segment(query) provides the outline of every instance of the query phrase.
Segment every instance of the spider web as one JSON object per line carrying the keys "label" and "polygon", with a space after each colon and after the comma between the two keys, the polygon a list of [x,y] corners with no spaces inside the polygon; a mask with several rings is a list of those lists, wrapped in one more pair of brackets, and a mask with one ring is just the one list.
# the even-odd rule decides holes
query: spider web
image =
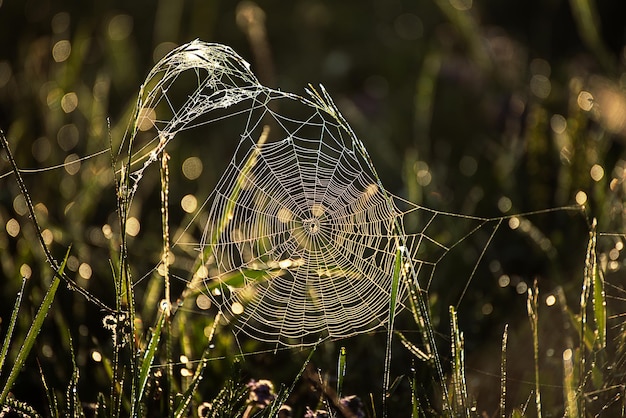
{"label": "spider web", "polygon": [[[415,205],[393,195],[385,189],[362,142],[357,138],[324,89],[308,89],[310,99],[264,87],[259,83],[244,60],[228,47],[195,41],[173,51],[153,69],[142,89],[137,121],[128,146],[131,159],[131,200],[144,173],[175,136],[186,130],[203,126],[237,116],[242,122],[234,155],[212,192],[179,234],[173,247],[193,248],[196,255],[187,289],[203,293],[234,328],[235,335],[244,334],[257,340],[287,346],[312,345],[325,338],[340,339],[369,331],[388,324],[394,265],[398,248],[402,251],[402,279],[398,291],[399,309],[403,308],[413,280],[415,290],[428,287],[438,263],[453,247],[493,220],[443,213]],[[178,100],[169,92],[174,82],[181,83],[181,73],[192,72],[193,93]],[[137,127],[148,120],[157,133],[142,144]],[[455,230],[442,230],[433,227],[441,217],[454,218]],[[412,231],[406,232],[405,224],[410,224]]]}

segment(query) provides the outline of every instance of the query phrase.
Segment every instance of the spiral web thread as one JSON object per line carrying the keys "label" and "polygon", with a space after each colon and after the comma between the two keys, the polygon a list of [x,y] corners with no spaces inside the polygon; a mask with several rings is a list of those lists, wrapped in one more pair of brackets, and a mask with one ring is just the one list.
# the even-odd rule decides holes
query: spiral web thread
{"label": "spiral web thread", "polygon": [[[195,41],[173,51],[153,69],[142,89],[136,122],[129,145],[131,160],[131,198],[146,169],[180,131],[238,116],[245,122],[233,157],[214,190],[173,245],[192,247],[199,252],[188,286],[205,294],[234,327],[236,335],[243,333],[257,340],[288,346],[312,345],[325,338],[340,339],[373,330],[389,323],[389,307],[395,256],[400,247],[403,253],[403,279],[397,292],[400,309],[409,292],[418,290],[417,278],[423,276],[429,283],[437,264],[450,249],[491,220],[443,213],[412,204],[392,195],[384,189],[362,142],[358,140],[325,91],[308,90],[311,99],[263,87],[251,72],[247,63],[228,47]],[[185,70],[193,72],[197,88],[178,105],[169,94],[169,88]],[[461,235],[445,234],[435,237],[431,227],[439,217],[452,217],[470,224]],[[137,129],[148,118],[158,133],[144,144],[139,143]],[[200,224],[201,232],[194,240],[193,223]],[[405,223],[410,223],[415,233],[405,233]],[[148,111],[168,115],[157,118]]]}

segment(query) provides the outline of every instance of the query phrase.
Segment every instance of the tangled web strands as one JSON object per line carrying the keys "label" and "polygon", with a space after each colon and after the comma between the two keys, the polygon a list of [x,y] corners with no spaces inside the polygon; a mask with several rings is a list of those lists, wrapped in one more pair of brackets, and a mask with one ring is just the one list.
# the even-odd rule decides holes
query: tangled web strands
{"label": "tangled web strands", "polygon": [[[407,203],[393,196],[384,189],[364,146],[355,136],[325,91],[310,91],[311,100],[262,86],[249,69],[249,65],[230,48],[194,41],[175,50],[157,64],[144,85],[142,109],[165,106],[170,114],[168,118],[153,120],[159,134],[152,142],[133,151],[133,161],[144,161],[142,166],[130,174],[138,182],[143,172],[179,131],[235,115],[244,116],[245,121],[234,156],[202,210],[208,210],[208,220],[196,245],[199,252],[196,267],[209,273],[201,275],[201,289],[240,332],[262,341],[298,346],[317,343],[322,338],[343,338],[374,329],[387,323],[395,259],[398,248],[404,248],[405,277],[409,271],[434,270],[435,263],[449,249],[428,236],[427,229],[437,213]],[[198,88],[178,107],[168,99],[168,88],[181,73],[189,70],[195,73]],[[422,225],[419,233],[408,235],[403,232],[403,222],[408,213],[421,215]],[[400,287],[398,300],[403,301],[409,288],[404,281]],[[145,113],[139,110],[138,125]]]}

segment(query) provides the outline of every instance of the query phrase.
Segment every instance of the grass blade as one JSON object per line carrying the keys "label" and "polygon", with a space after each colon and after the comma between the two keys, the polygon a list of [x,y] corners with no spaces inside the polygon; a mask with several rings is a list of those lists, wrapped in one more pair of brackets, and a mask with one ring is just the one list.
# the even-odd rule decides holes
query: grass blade
{"label": "grass blade", "polygon": [[451,326],[451,342],[452,364],[452,378],[454,401],[455,413],[459,416],[470,416],[467,404],[467,389],[465,377],[464,350],[464,346],[463,335],[460,331],[458,324],[458,317],[454,307],[450,305],[449,309]]}
{"label": "grass blade", "polygon": [[346,369],[346,347],[341,347],[339,356],[338,360],[337,381],[337,398],[341,398],[343,383],[345,375]]}
{"label": "grass blade", "polygon": [[508,331],[508,324],[506,324],[504,330],[502,340],[502,347],[501,368],[500,406],[500,413],[502,418],[506,418],[506,399],[507,377],[507,371],[506,364],[507,360],[506,353],[507,349]]}
{"label": "grass blade", "polygon": [[538,332],[538,295],[539,293],[537,281],[535,280],[533,287],[528,289],[527,308],[528,315],[530,322],[533,338],[534,363],[535,375],[535,402],[538,418],[542,418],[541,397],[539,375],[539,355]]}
{"label": "grass blade", "polygon": [[45,378],[45,376],[40,363],[38,360],[38,364],[40,375],[41,375],[42,385],[46,393],[47,403],[49,416],[54,417],[60,416],[59,415],[58,403],[55,392],[49,386]]}
{"label": "grass blade", "polygon": [[563,352],[563,386],[565,406],[565,417],[573,417],[579,417],[578,398],[577,394],[578,388],[574,364],[575,355],[573,349],[569,348]]}
{"label": "grass blade", "polygon": [[397,250],[395,259],[389,307],[389,315],[387,335],[387,342],[385,360],[385,365],[383,381],[383,399],[382,410],[383,418],[387,417],[386,404],[388,395],[390,375],[391,352],[395,313],[397,305],[397,298],[399,287],[402,262],[402,254],[403,248],[399,247]]}
{"label": "grass blade", "polygon": [[64,259],[55,275],[54,276],[37,313],[21,347],[16,358],[7,380],[0,395],[0,404],[4,404],[10,391],[30,352],[33,346],[37,336],[50,309],[60,282],[59,278],[63,273],[69,254],[69,248]]}
{"label": "grass blade", "polygon": [[139,377],[137,386],[138,396],[136,401],[134,410],[137,412],[144,395],[148,379],[151,366],[153,362],[160,339],[161,332],[166,316],[166,310],[161,310],[154,330],[151,336],[148,346],[145,351],[143,359],[141,364]]}
{"label": "grass blade", "polygon": [[295,388],[297,383],[305,372],[306,369],[313,355],[316,350],[318,345],[317,344],[312,347],[311,352],[310,352],[298,373],[295,377],[291,385],[287,390],[283,390],[277,395],[275,400],[271,403],[271,408],[267,416],[272,416],[270,417],[278,416],[279,409],[285,402],[289,396]]}
{"label": "grass blade", "polygon": [[202,379],[202,375],[208,361],[208,354],[210,350],[206,349],[201,359],[200,363],[196,369],[193,378],[191,382],[180,399],[175,405],[175,409],[173,415],[176,418],[180,418],[184,417],[191,402],[192,398],[196,391]]}
{"label": "grass blade", "polygon": [[5,362],[11,340],[16,322],[19,310],[23,296],[26,282],[26,279],[23,279],[22,284],[20,291],[17,296],[13,310],[11,316],[8,329],[4,340],[0,354],[0,375],[2,369]]}
{"label": "grass blade", "polygon": [[606,348],[606,332],[607,320],[606,297],[603,278],[598,266],[596,251],[597,234],[596,229],[597,222],[594,218],[592,225],[592,229],[590,233],[590,240],[586,257],[586,273],[590,276],[588,282],[590,282],[593,288],[593,306],[594,318],[597,334],[597,343],[600,349]]}
{"label": "grass blade", "polygon": [[70,347],[72,363],[73,368],[71,378],[66,391],[66,399],[67,417],[79,418],[84,417],[84,412],[78,394],[79,374],[79,370],[76,364],[72,341],[70,339]]}

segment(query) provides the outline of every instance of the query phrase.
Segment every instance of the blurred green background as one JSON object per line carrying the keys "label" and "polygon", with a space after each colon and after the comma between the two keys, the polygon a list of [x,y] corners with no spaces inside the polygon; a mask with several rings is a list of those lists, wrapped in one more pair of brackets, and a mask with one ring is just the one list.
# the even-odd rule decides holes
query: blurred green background
{"label": "blurred green background", "polygon": [[[40,169],[66,164],[64,168],[24,174],[47,241],[58,258],[72,245],[68,267],[83,287],[113,306],[113,289],[109,260],[116,249],[115,191],[108,147],[119,148],[140,86],[152,66],[172,48],[196,38],[229,45],[249,62],[263,84],[302,95],[308,83],[324,85],[367,148],[384,183],[391,192],[429,208],[461,214],[491,217],[582,204],[586,212],[559,210],[504,223],[486,253],[465,293],[470,273],[491,232],[478,233],[442,264],[429,290],[443,347],[447,346],[447,306],[459,304],[461,327],[466,334],[468,385],[481,410],[496,411],[498,398],[499,345],[504,323],[510,323],[511,377],[510,402],[521,405],[530,394],[532,354],[525,308],[526,290],[537,277],[543,296],[561,294],[575,304],[580,291],[589,219],[598,217],[599,231],[623,235],[626,168],[626,4],[620,1],[557,0],[511,1],[437,0],[425,1],[333,1],[309,0],[248,2],[199,0],[177,1],[86,1],[0,0],[0,122],[21,168]],[[64,290],[38,343],[37,357],[52,386],[64,386],[71,372],[68,335],[72,336],[78,364],[83,367],[83,399],[92,403],[98,390],[106,392],[107,378],[92,353],[105,351],[110,336],[101,326],[102,312],[76,294]],[[37,302],[50,278],[19,193],[3,153],[0,165],[0,249],[2,300],[0,311],[3,326],[23,277],[29,277],[28,297]],[[546,367],[546,393],[559,414],[561,352],[574,338],[558,310],[543,304],[545,326],[541,355]],[[364,398],[379,389],[385,338],[379,334],[380,348],[359,337],[351,340],[346,388]],[[623,298],[622,236],[606,236],[598,244],[612,294]],[[301,363],[276,371],[280,354],[253,357],[246,371],[252,378],[268,377],[287,384]],[[202,144],[204,172],[215,182],[234,145],[216,141]],[[158,253],[161,230],[144,222],[130,250],[139,265],[144,253]],[[34,359],[14,390],[20,398],[41,406],[39,370]],[[315,364],[333,375],[339,342],[323,347]],[[216,361],[206,391],[216,390],[229,371],[229,363]],[[394,374],[407,373],[409,358],[399,347]],[[193,143],[180,143],[178,158],[195,153]],[[19,319],[24,333],[33,314],[25,311]],[[455,230],[455,219],[446,219],[439,228]],[[140,282],[137,289],[143,299],[152,297]],[[183,176],[173,172],[172,183]],[[173,202],[184,194],[173,192]]]}

